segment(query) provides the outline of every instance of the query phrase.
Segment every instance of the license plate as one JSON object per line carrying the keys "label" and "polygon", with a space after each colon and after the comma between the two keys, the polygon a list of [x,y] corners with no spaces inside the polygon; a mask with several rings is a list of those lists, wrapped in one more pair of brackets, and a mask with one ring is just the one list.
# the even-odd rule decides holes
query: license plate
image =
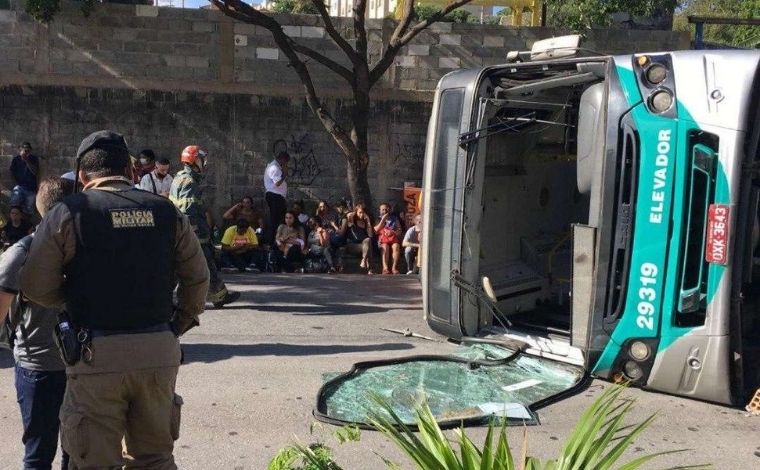
{"label": "license plate", "polygon": [[729,222],[730,210],[728,205],[714,204],[710,204],[708,212],[708,218],[706,238],[706,247],[705,260],[709,263],[724,265],[728,264],[728,258]]}

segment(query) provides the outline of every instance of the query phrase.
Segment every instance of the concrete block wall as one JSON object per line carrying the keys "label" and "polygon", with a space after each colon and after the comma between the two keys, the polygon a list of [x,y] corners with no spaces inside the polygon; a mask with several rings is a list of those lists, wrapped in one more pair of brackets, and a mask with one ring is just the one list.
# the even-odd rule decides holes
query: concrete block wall
{"label": "concrete block wall", "polygon": [[[234,20],[215,10],[164,8],[140,5],[98,4],[89,18],[82,16],[78,3],[64,0],[61,13],[48,25],[39,24],[25,13],[18,0],[12,0],[12,10],[0,10],[0,64],[4,72],[16,77],[20,74],[34,73],[40,78],[62,77],[121,82],[116,86],[168,89],[180,82],[186,87],[188,81],[211,91],[224,91],[224,85],[232,85],[237,92],[280,94],[284,87],[300,88],[300,82],[266,29]],[[549,28],[522,28],[467,24],[440,23],[433,25],[402,50],[397,59],[378,87],[388,91],[431,91],[443,74],[455,69],[497,64],[503,62],[509,50],[527,50],[536,40],[566,33]],[[688,37],[681,33],[626,30],[591,30],[586,35],[585,47],[607,53],[647,50],[688,48]],[[286,33],[298,41],[348,66],[346,57],[327,35],[320,18],[315,15],[276,15]],[[370,62],[378,61],[395,24],[392,20],[370,20],[368,24]],[[310,66],[315,83],[325,91],[336,95],[347,88],[344,81],[313,61]],[[336,27],[349,41],[353,40],[352,23],[347,19],[335,18]]]}
{"label": "concrete block wall", "polygon": [[[213,165],[208,179],[209,197],[218,211],[245,194],[261,199],[261,172],[271,156],[273,142],[283,139],[297,162],[293,197],[333,199],[346,196],[345,161],[304,102],[301,84],[265,29],[229,19],[219,11],[164,8],[141,5],[96,4],[92,15],[84,17],[77,2],[62,0],[62,12],[48,25],[39,24],[24,12],[20,0],[0,4],[0,183],[8,189],[7,164],[20,142],[29,140],[43,158],[43,171],[53,175],[71,168],[75,148],[87,133],[106,127],[122,131],[135,151],[148,147],[176,161],[182,147],[194,142],[210,149]],[[536,40],[563,33],[550,29],[441,23],[432,26],[401,51],[395,63],[374,90],[370,140],[370,182],[376,201],[395,198],[405,181],[420,182],[427,122],[434,89],[441,76],[455,69],[502,63],[508,50],[527,50]],[[593,30],[588,33],[585,47],[604,52],[688,48],[688,37],[679,33]],[[327,36],[318,15],[275,15],[289,34],[295,39],[348,66],[346,58]],[[308,64],[315,83],[328,108],[340,120],[348,116],[349,88],[341,79],[313,61]],[[395,25],[390,19],[368,21],[370,61],[378,61]],[[349,19],[335,19],[336,29],[352,42],[353,26]]]}
{"label": "concrete block wall", "polygon": [[[186,145],[199,144],[209,152],[209,173],[206,179],[208,201],[217,217],[236,200],[248,194],[263,207],[263,170],[272,157],[274,145],[285,145],[293,158],[291,168],[294,173],[289,182],[291,200],[314,201],[323,197],[331,201],[348,197],[345,160],[301,98],[184,92],[136,91],[132,89],[37,86],[9,86],[0,88],[0,108],[2,112],[0,131],[0,181],[6,193],[11,187],[7,169],[21,142],[30,141],[36,154],[42,157],[43,174],[59,175],[73,168],[75,151],[83,137],[95,130],[109,128],[123,133],[133,153],[149,148],[173,161],[173,170],[179,170],[179,154]],[[425,135],[423,124],[430,112],[430,103],[421,102],[378,101],[372,106],[369,180],[375,199],[396,201],[400,196],[398,189],[406,181],[421,182]],[[345,103],[340,100],[328,100],[328,107],[335,114],[344,113]]]}

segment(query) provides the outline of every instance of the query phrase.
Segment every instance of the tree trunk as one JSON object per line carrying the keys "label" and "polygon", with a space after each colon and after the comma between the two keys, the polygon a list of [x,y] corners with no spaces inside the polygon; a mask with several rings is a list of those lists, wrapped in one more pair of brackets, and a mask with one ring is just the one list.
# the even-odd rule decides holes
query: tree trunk
{"label": "tree trunk", "polygon": [[370,159],[368,149],[368,132],[370,105],[369,92],[370,88],[368,71],[365,66],[356,70],[356,82],[353,89],[354,101],[351,115],[353,127],[351,131],[351,139],[355,146],[356,153],[347,154],[347,180],[352,199],[354,204],[361,202],[365,204],[369,212],[373,213],[374,206],[368,180],[368,168]]}
{"label": "tree trunk", "polygon": [[364,154],[348,157],[347,166],[347,178],[349,190],[351,195],[353,204],[362,203],[366,205],[368,212],[373,213],[373,203],[368,180],[368,172],[369,156],[365,151]]}

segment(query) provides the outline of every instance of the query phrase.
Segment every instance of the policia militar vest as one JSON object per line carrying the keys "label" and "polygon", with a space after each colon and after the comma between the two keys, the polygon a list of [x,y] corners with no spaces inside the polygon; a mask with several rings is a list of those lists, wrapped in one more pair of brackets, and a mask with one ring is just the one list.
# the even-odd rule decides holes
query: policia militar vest
{"label": "policia militar vest", "polygon": [[140,330],[169,322],[173,310],[173,290],[175,286],[175,254],[176,232],[178,214],[169,199],[133,188],[115,191],[93,189],[70,196],[63,201],[72,215],[76,237],[76,253],[71,262],[64,267],[66,308],[73,324],[77,327],[102,330]]}

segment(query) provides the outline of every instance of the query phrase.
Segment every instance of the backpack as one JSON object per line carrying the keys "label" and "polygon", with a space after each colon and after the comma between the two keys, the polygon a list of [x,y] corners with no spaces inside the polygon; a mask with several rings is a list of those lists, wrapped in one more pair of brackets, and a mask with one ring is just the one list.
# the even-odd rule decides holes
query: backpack
{"label": "backpack", "polygon": [[309,257],[305,259],[304,264],[304,272],[309,273],[325,273],[329,271],[329,265],[324,257],[321,256],[317,257]]}

